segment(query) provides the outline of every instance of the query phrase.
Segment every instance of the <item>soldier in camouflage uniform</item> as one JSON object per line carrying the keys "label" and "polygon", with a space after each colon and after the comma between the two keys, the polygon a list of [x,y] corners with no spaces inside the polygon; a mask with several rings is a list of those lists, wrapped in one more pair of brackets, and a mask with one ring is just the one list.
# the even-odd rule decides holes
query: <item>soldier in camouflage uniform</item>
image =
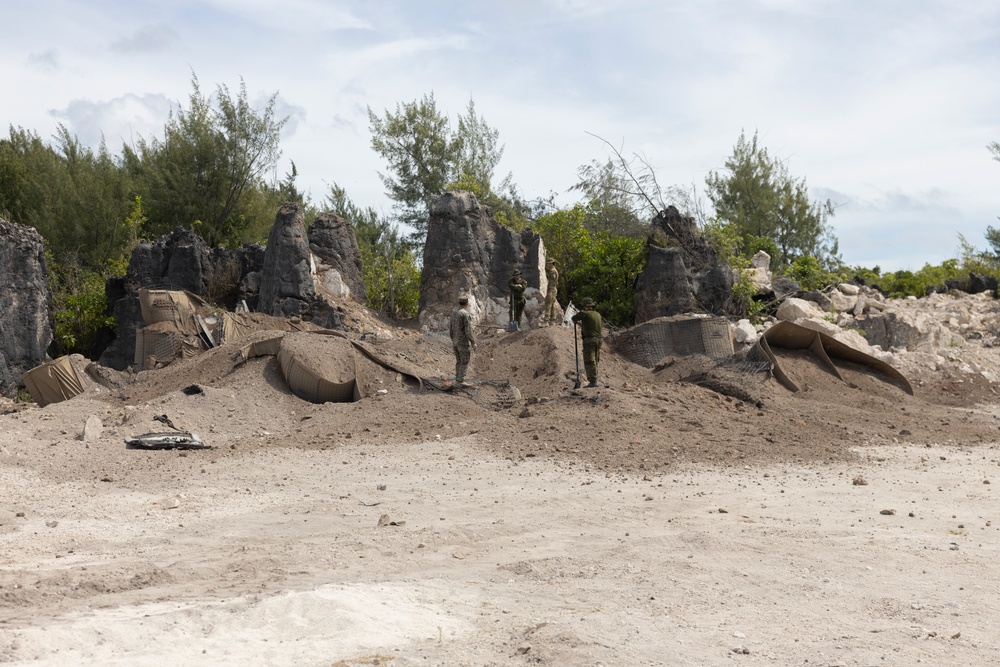
{"label": "soldier in camouflage uniform", "polygon": [[455,381],[460,386],[469,386],[465,382],[465,375],[471,359],[472,350],[477,349],[477,344],[471,316],[468,311],[469,299],[466,295],[461,295],[458,301],[459,307],[454,310],[451,316],[449,331],[456,360],[456,366]]}
{"label": "soldier in camouflage uniform", "polygon": [[601,336],[602,319],[600,314],[594,310],[594,300],[588,297],[582,301],[583,310],[573,315],[574,328],[579,323],[581,330],[581,335],[583,342],[583,351],[585,370],[589,382],[586,386],[590,388],[597,387],[598,366],[602,341]]}
{"label": "soldier in camouflage uniform", "polygon": [[557,324],[556,309],[558,280],[559,276],[558,271],[555,267],[555,260],[550,258],[546,260],[547,291],[545,297],[545,320],[548,325]]}
{"label": "soldier in camouflage uniform", "polygon": [[524,307],[526,302],[525,293],[528,283],[521,276],[521,270],[515,269],[511,278],[508,284],[510,303],[510,312],[511,322],[516,324],[515,329],[519,329],[521,322]]}

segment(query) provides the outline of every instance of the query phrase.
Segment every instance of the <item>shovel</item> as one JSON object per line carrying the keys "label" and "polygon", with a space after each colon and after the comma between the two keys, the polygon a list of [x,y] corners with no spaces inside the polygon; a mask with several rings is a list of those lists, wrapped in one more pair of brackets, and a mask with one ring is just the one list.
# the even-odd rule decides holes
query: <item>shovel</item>
{"label": "shovel", "polygon": [[576,360],[576,378],[573,389],[578,389],[581,387],[580,374],[580,364],[577,331],[577,323],[574,321],[574,348]]}

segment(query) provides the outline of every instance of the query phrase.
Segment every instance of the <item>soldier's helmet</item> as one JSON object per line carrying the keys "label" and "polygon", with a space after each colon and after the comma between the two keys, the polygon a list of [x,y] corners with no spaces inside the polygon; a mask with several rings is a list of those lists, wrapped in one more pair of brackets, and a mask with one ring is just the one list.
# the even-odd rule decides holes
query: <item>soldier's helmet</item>
{"label": "soldier's helmet", "polygon": [[514,276],[518,276],[521,275],[521,271],[518,269],[514,269],[513,274]]}
{"label": "soldier's helmet", "polygon": [[458,299],[458,303],[461,305],[465,305],[469,303],[469,296],[465,294],[461,294]]}
{"label": "soldier's helmet", "polygon": [[585,307],[593,307],[595,304],[594,300],[590,297],[587,297],[582,300],[582,305]]}
{"label": "soldier's helmet", "polygon": [[554,265],[556,263],[554,259],[550,258],[549,258],[546,260],[546,264],[550,264]]}

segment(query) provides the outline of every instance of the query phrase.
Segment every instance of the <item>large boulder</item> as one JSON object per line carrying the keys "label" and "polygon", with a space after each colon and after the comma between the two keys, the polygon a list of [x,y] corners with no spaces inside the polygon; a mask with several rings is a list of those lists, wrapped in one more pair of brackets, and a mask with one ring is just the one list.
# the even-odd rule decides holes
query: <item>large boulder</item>
{"label": "large boulder", "polygon": [[641,323],[660,317],[676,315],[695,311],[697,306],[688,276],[688,271],[684,261],[683,251],[679,247],[663,248],[651,244],[648,249],[648,258],[646,266],[638,278],[636,285],[636,322]]}
{"label": "large boulder", "polygon": [[22,373],[46,361],[48,349],[54,338],[49,307],[50,296],[47,284],[43,240],[36,230],[0,219],[0,283],[3,287],[0,303],[0,395],[11,397],[16,395]]}
{"label": "large boulder", "polygon": [[271,316],[291,318],[296,317],[324,328],[336,329],[343,327],[343,310],[332,303],[316,290],[316,266],[310,246],[301,205],[297,203],[286,203],[279,210],[269,235],[260,276],[258,311]]}
{"label": "large boulder", "polygon": [[367,298],[363,277],[363,268],[359,248],[353,226],[341,216],[331,212],[325,212],[320,214],[309,228],[308,237],[310,247],[316,258],[317,277],[328,292],[340,297],[351,298],[360,303],[365,303]]}
{"label": "large boulder", "polygon": [[493,218],[488,207],[482,206],[473,194],[466,192],[448,192],[435,199],[431,205],[421,278],[419,322],[422,327],[438,331],[446,329],[459,295],[465,293],[471,296],[471,310],[475,321],[505,326],[508,319],[508,305],[506,287],[514,269],[518,268],[529,285],[524,315],[528,322],[537,321],[542,315],[547,284],[544,270],[545,250],[539,234],[528,230],[519,233],[500,226]]}
{"label": "large boulder", "polygon": [[280,208],[270,232],[265,252],[258,305],[259,311],[269,315],[288,317],[301,315],[307,304],[312,302],[316,296],[313,278],[314,267],[301,205],[294,203],[287,203]]}
{"label": "large boulder", "polygon": [[778,308],[776,314],[777,319],[787,321],[796,322],[802,319],[822,319],[828,312],[820,308],[814,301],[792,297],[782,302]]}
{"label": "large boulder", "polygon": [[732,299],[733,276],[729,267],[718,263],[716,253],[700,234],[693,217],[681,215],[675,207],[671,206],[656,216],[648,244],[648,262],[636,282],[636,324],[656,318],[694,312],[702,312],[720,315],[734,314]]}
{"label": "large boulder", "polygon": [[912,312],[891,310],[856,320],[856,326],[865,332],[866,339],[872,345],[877,345],[885,350],[897,349],[910,351],[919,350],[928,351],[940,346],[940,339],[944,338],[946,344],[951,342],[951,335],[945,335],[945,328],[924,312]]}

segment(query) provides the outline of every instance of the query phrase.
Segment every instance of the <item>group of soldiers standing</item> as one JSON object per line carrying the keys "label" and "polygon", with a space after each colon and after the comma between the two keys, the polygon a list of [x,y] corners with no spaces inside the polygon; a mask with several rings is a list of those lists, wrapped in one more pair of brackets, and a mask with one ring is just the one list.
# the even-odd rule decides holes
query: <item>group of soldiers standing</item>
{"label": "group of soldiers standing", "polygon": [[[458,301],[458,307],[452,312],[449,329],[456,360],[455,383],[461,387],[470,386],[464,381],[473,350],[478,348],[471,315],[468,310],[469,296],[461,295]],[[575,337],[579,325],[583,344],[584,364],[588,381],[587,388],[597,387],[597,373],[600,356],[602,319],[600,315],[594,308],[594,300],[588,297],[582,300],[583,309],[572,316]],[[515,269],[508,283],[510,331],[519,330],[526,301],[525,292],[528,286],[519,269]],[[547,290],[545,296],[545,308],[542,320],[544,326],[559,324],[557,296],[557,288],[559,275],[553,259],[546,259]]]}
{"label": "group of soldiers standing", "polygon": [[[508,284],[509,304],[509,320],[512,332],[519,330],[526,301],[525,294],[528,284],[523,278],[519,269],[515,269]],[[559,275],[555,265],[555,259],[546,259],[545,271],[547,280],[547,289],[545,297],[545,307],[542,320],[543,326],[547,326],[559,324],[557,301],[557,292]]]}

